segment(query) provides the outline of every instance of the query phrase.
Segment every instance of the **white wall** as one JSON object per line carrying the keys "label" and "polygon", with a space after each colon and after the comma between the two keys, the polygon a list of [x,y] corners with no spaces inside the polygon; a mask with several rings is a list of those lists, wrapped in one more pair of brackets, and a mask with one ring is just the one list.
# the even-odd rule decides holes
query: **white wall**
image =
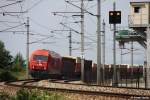
{"label": "white wall", "polygon": [[[140,26],[144,25],[147,25],[149,22],[149,3],[132,3],[130,4],[130,8],[129,23],[131,25],[142,25]],[[134,7],[141,7],[141,8],[139,13],[135,13],[134,11]]]}

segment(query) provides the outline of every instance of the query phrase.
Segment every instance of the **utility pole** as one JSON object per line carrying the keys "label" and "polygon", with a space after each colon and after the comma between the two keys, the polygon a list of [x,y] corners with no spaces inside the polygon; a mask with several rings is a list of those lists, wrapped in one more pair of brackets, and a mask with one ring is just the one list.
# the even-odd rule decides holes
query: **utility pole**
{"label": "utility pole", "polygon": [[146,81],[145,88],[150,88],[150,23],[147,28],[147,60],[146,73]]}
{"label": "utility pole", "polygon": [[102,77],[101,68],[102,70],[101,65],[101,0],[97,0],[97,84],[100,85],[102,80]]}
{"label": "utility pole", "polygon": [[70,30],[68,38],[69,36],[69,56],[72,56],[72,39],[71,28]]}
{"label": "utility pole", "polygon": [[131,87],[133,83],[133,41],[131,41]]}
{"label": "utility pole", "polygon": [[81,0],[81,79],[84,83],[84,0]]}
{"label": "utility pole", "polygon": [[[81,13],[80,17],[81,15],[81,33],[65,25],[61,23],[62,25],[66,26],[66,27],[71,29],[76,33],[81,34],[81,79],[84,83],[84,13],[87,13],[93,16],[97,16],[88,11],[84,9],[84,0],[81,0],[81,7],[77,6],[66,0],[65,2],[66,2],[72,5],[72,6],[76,6],[75,7],[80,9],[81,10],[80,14]],[[56,13],[80,13],[78,12],[54,12],[54,15],[56,15]],[[75,15],[78,16],[80,15]]]}
{"label": "utility pole", "polygon": [[[112,85],[114,86],[118,86],[117,74],[116,61],[116,44],[115,40],[116,34],[116,23],[114,23],[113,26],[114,31],[113,38],[113,66],[114,64],[113,68],[114,72],[113,70],[113,80]],[[117,10],[116,9],[116,3],[114,0],[113,5],[113,11]]]}
{"label": "utility pole", "polygon": [[123,48],[121,46],[120,51],[121,54],[120,55],[120,61],[122,65],[123,61]]}
{"label": "utility pole", "polygon": [[26,78],[28,79],[29,78],[28,73],[28,69],[29,57],[29,17],[27,17],[27,25],[26,23],[27,31],[27,41],[26,45],[27,43],[26,52],[26,57],[27,61],[26,66]]}
{"label": "utility pole", "polygon": [[75,31],[73,30],[62,23],[60,24],[64,26],[65,27],[70,29],[66,30],[54,30],[51,32],[58,31],[65,32],[63,31],[68,32],[69,30],[69,36],[68,34],[69,42],[69,56],[73,55],[72,54],[72,31]]}
{"label": "utility pole", "polygon": [[102,52],[103,58],[103,82],[105,82],[105,22],[104,19],[102,24],[103,26],[103,54]]}

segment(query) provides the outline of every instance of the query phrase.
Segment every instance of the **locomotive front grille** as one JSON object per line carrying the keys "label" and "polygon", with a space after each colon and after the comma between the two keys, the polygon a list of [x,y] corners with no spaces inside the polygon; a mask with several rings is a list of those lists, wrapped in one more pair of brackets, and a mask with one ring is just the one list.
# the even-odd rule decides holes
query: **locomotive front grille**
{"label": "locomotive front grille", "polygon": [[44,66],[33,66],[32,69],[35,70],[46,70],[46,67]]}

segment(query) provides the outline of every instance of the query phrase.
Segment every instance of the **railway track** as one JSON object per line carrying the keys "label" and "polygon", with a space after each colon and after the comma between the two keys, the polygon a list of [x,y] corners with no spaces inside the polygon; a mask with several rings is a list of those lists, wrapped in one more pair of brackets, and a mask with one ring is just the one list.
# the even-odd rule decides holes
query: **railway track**
{"label": "railway track", "polygon": [[95,85],[87,85],[79,83],[80,84],[75,83],[71,83],[71,82],[69,79],[68,81],[64,80],[65,81],[51,80],[20,80],[21,81],[17,81],[5,82],[5,85],[8,86],[20,88],[36,89],[52,91],[61,92],[82,94],[83,95],[89,95],[106,96],[110,96],[120,98],[126,98],[128,100],[150,100],[150,90],[143,89],[125,88],[121,88],[107,87],[103,87]]}

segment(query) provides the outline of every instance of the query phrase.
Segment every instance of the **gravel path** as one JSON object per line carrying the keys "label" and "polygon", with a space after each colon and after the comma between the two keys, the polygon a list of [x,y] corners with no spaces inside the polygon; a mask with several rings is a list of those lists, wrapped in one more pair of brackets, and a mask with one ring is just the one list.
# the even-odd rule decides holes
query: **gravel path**
{"label": "gravel path", "polygon": [[58,88],[62,89],[60,88],[69,89],[75,90],[73,89],[77,90],[90,91],[102,92],[105,93],[109,93],[124,94],[130,95],[141,96],[146,96],[150,97],[150,90],[139,89],[135,89],[121,88],[106,87],[94,86],[79,85],[71,84],[65,84],[55,83],[51,83],[47,81],[41,81],[39,82],[35,85],[40,86],[54,88]]}
{"label": "gravel path", "polygon": [[[56,93],[64,95],[67,99],[68,100],[129,100],[131,99],[123,98],[114,97],[102,96],[92,95],[88,95],[73,93],[66,93],[58,92]],[[7,86],[2,83],[0,83],[0,93],[5,93],[3,92],[10,94],[8,95],[14,96],[16,93],[20,88],[9,86]],[[51,92],[53,92],[52,90]]]}
{"label": "gravel path", "polygon": [[0,83],[0,93],[7,93],[12,96],[16,94],[19,89],[20,91],[20,88],[11,86],[7,86],[3,84],[5,83]]}
{"label": "gravel path", "polygon": [[[29,86],[34,86],[50,88],[67,89],[88,91],[94,91],[102,93],[107,93],[124,94],[133,95],[137,97],[129,97],[131,98],[123,97],[112,96],[98,95],[83,94],[75,93],[67,93],[65,92],[60,94],[62,94],[68,98],[70,100],[150,100],[150,90],[139,89],[135,89],[119,88],[108,87],[92,86],[81,85],[69,84],[65,84],[65,83],[63,84],[57,83],[46,81],[41,81],[37,82],[26,83],[24,84],[24,82],[13,82],[11,83],[20,85],[22,84]],[[11,86],[7,86],[1,83],[0,84],[0,92],[7,92],[11,95],[14,95],[20,88],[13,87]]]}

